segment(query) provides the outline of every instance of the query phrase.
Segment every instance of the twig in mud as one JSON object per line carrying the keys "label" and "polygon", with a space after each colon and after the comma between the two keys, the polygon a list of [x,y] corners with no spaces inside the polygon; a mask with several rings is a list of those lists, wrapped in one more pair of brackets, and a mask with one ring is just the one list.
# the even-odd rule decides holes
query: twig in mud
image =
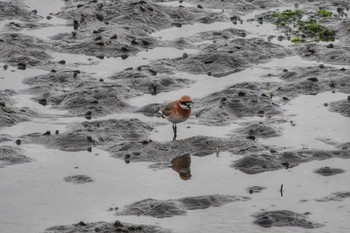
{"label": "twig in mud", "polygon": [[281,197],[283,197],[283,185],[282,183],[280,189]]}

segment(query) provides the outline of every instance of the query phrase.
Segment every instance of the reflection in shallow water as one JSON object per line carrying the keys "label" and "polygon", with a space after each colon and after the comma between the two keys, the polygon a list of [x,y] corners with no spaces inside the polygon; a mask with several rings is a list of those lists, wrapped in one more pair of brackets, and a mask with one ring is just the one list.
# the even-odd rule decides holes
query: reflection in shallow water
{"label": "reflection in shallow water", "polygon": [[186,180],[190,179],[192,175],[191,174],[191,168],[190,170],[191,162],[191,158],[190,154],[185,154],[183,155],[182,155],[173,159],[172,159],[171,163],[172,165],[172,169],[177,172],[178,172],[181,179]]}

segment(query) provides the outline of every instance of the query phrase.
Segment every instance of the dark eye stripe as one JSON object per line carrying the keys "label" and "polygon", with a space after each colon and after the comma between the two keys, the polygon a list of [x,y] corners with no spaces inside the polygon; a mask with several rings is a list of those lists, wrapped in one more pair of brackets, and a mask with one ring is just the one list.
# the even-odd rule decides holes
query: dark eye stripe
{"label": "dark eye stripe", "polygon": [[188,101],[184,101],[180,103],[186,105],[188,104],[191,104],[193,102]]}

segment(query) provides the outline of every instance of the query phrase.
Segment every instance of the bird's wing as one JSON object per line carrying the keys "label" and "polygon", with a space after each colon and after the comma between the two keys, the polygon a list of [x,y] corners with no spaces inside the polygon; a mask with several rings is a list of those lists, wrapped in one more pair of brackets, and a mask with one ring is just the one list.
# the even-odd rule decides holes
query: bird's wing
{"label": "bird's wing", "polygon": [[169,116],[174,109],[175,105],[176,105],[176,101],[175,101],[173,102],[172,102],[166,105],[160,109],[160,113],[161,111],[162,113],[165,117]]}

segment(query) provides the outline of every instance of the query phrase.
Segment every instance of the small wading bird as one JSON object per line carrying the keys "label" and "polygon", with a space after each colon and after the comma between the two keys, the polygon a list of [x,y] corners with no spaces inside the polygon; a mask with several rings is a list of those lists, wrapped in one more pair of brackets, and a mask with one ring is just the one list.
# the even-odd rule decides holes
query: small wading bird
{"label": "small wading bird", "polygon": [[161,116],[174,124],[172,126],[174,134],[173,140],[176,140],[177,134],[177,128],[176,124],[179,123],[186,121],[190,116],[191,112],[191,106],[192,100],[190,96],[186,95],[184,96],[183,96],[178,100],[172,102],[166,105],[162,108],[161,108],[159,112],[163,115]]}

